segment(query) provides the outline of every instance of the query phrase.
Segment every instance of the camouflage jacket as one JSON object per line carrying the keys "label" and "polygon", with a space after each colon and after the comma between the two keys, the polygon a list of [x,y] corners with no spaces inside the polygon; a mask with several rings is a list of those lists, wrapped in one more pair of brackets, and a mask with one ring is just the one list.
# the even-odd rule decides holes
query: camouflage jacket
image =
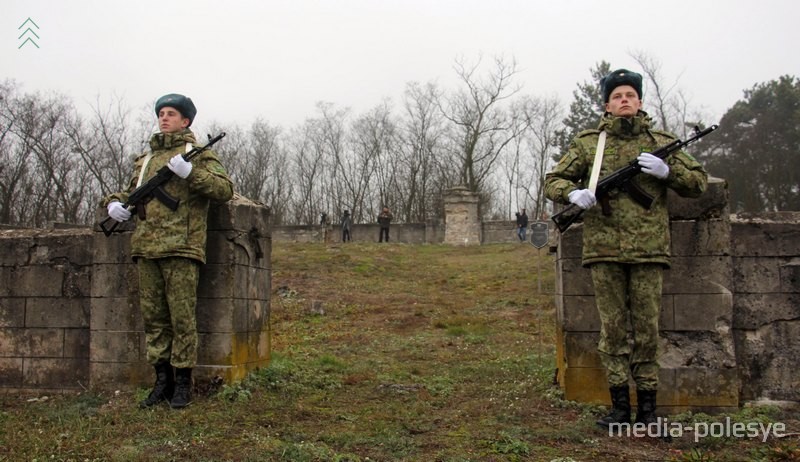
{"label": "camouflage jacket", "polygon": [[[701,165],[687,153],[680,151],[670,156],[666,161],[670,169],[668,177],[664,181],[643,173],[634,179],[643,190],[655,198],[652,206],[648,211],[623,191],[613,191],[610,195],[611,216],[603,216],[600,204],[587,210],[584,216],[583,241],[583,266],[598,262],[643,263],[661,263],[668,267],[670,254],[669,220],[666,199],[667,188],[671,188],[683,197],[699,197],[707,187],[707,174]],[[601,120],[597,130],[587,130],[578,134],[572,142],[568,151],[553,170],[545,176],[545,195],[556,203],[569,204],[568,194],[578,188],[587,187],[600,132],[605,129],[607,136],[600,175],[601,179],[616,170],[625,166],[643,152],[651,152],[676,138],[671,134],[651,129],[651,122],[646,113],[641,111],[631,120],[606,114]]]}
{"label": "camouflage jacket", "polygon": [[[233,185],[220,161],[212,150],[207,150],[192,160],[193,169],[185,180],[175,176],[165,184],[166,193],[181,201],[177,210],[173,212],[157,199],[151,200],[146,206],[146,220],[138,220],[131,241],[133,258],[142,257],[148,258],[181,257],[190,258],[205,263],[207,218],[210,201],[225,202],[233,197]],[[186,152],[186,143],[196,144],[194,134],[187,129],[181,132],[170,134],[159,133],[152,136],[150,143],[152,157],[147,165],[142,184],[151,177],[175,155]],[[135,158],[134,171],[127,191],[110,195],[103,199],[104,205],[114,200],[124,202],[137,185],[140,173],[145,161],[146,153]]]}

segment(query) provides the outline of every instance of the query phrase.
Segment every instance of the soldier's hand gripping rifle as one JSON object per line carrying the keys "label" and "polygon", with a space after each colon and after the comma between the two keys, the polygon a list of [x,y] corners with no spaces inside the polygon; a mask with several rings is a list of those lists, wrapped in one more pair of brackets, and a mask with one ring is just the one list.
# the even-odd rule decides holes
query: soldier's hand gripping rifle
{"label": "soldier's hand gripping rifle", "polygon": [[[652,205],[654,198],[641,189],[632,179],[641,172],[641,167],[635,159],[627,165],[613,172],[599,181],[595,193],[597,200],[602,203],[604,215],[610,215],[610,210],[608,203],[608,194],[615,189],[627,192],[634,200],[648,210]],[[651,152],[654,156],[664,159],[673,153],[696,141],[717,129],[719,125],[712,125],[701,131],[699,127],[695,127],[692,136],[684,141],[676,140]],[[563,233],[583,214],[584,210],[576,205],[572,204],[552,217],[559,231]]]}
{"label": "soldier's hand gripping rifle", "polygon": [[[130,193],[127,200],[122,205],[132,213],[137,213],[141,220],[145,220],[144,208],[146,204],[154,198],[158,199],[168,208],[173,211],[177,210],[180,202],[179,199],[174,198],[167,193],[164,189],[164,184],[176,174],[165,164],[153,177]],[[205,151],[226,136],[224,132],[212,138],[209,134],[209,142],[203,146],[197,146],[182,156],[186,161],[190,161],[195,157]],[[109,216],[99,224],[100,228],[107,237],[113,233],[120,223]]]}

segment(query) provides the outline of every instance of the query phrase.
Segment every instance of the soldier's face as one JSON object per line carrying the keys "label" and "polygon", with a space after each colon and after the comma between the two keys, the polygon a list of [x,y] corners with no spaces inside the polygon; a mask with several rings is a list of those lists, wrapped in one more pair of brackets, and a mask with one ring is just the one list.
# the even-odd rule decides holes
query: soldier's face
{"label": "soldier's face", "polygon": [[163,107],[159,112],[158,118],[159,122],[159,128],[162,133],[174,133],[182,130],[188,127],[190,122],[189,118],[184,118],[180,112],[176,109],[171,107]]}
{"label": "soldier's face", "polygon": [[642,106],[642,102],[634,88],[629,85],[621,85],[614,89],[610,95],[608,103],[605,106],[606,111],[614,116],[623,117],[631,117],[635,116]]}

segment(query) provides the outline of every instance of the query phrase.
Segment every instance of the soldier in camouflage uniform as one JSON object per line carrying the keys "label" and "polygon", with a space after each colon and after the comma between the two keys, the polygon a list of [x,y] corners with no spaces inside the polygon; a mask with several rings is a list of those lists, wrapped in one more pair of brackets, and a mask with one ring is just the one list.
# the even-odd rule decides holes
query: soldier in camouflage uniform
{"label": "soldier in camouflage uniform", "polygon": [[[591,270],[601,327],[598,350],[607,373],[612,403],[611,413],[596,422],[606,427],[613,423],[630,423],[631,413],[628,379],[631,375],[636,385],[638,406],[636,421],[648,424],[655,421],[656,397],[658,385],[658,326],[662,289],[662,272],[670,263],[670,237],[666,195],[668,187],[684,197],[698,197],[707,188],[707,173],[694,158],[682,151],[674,154],[664,161],[649,153],[674,140],[674,135],[653,129],[650,117],[641,110],[642,76],[621,68],[609,74],[601,80],[606,112],[601,119],[598,129],[580,132],[555,168],[546,175],[545,193],[548,198],[562,204],[575,204],[585,210],[584,218],[582,264]],[[586,189],[601,131],[607,132],[600,174],[600,179],[636,159],[643,168],[634,181],[656,200],[648,211],[623,191],[613,191],[609,196],[610,214],[606,215],[596,204],[594,192]],[[628,324],[632,330],[632,343],[628,341]]]}
{"label": "soldier in camouflage uniform", "polygon": [[110,217],[120,222],[130,219],[132,215],[122,204],[136,187],[146,181],[166,164],[176,175],[165,184],[166,192],[181,202],[174,212],[155,198],[146,205],[144,219],[138,219],[131,239],[132,257],[138,263],[140,303],[147,343],[147,359],[155,368],[156,380],[153,390],[140,404],[143,409],[167,400],[172,408],[183,408],[191,402],[191,372],[196,363],[198,340],[195,311],[199,266],[205,262],[207,217],[210,201],[225,202],[233,197],[233,185],[215,153],[208,149],[187,163],[182,156],[196,144],[196,138],[189,128],[197,112],[191,99],[179,94],[167,94],[156,102],[155,111],[158,117],[160,133],[154,134],[150,141],[151,151],[135,158],[133,173],[127,191],[110,195],[104,199]]}

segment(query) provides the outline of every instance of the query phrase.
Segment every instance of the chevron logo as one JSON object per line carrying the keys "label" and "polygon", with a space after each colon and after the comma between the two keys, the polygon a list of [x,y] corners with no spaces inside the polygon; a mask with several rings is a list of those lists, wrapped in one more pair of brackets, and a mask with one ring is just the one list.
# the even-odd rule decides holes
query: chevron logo
{"label": "chevron logo", "polygon": [[30,27],[33,27],[38,30],[39,26],[29,17],[18,27],[18,30],[22,30],[27,25],[28,27],[19,35],[18,39],[22,41],[24,36],[25,38],[19,46],[18,49],[20,49],[27,44],[30,43],[37,48],[39,48],[39,46],[34,39],[40,39],[39,35]]}

